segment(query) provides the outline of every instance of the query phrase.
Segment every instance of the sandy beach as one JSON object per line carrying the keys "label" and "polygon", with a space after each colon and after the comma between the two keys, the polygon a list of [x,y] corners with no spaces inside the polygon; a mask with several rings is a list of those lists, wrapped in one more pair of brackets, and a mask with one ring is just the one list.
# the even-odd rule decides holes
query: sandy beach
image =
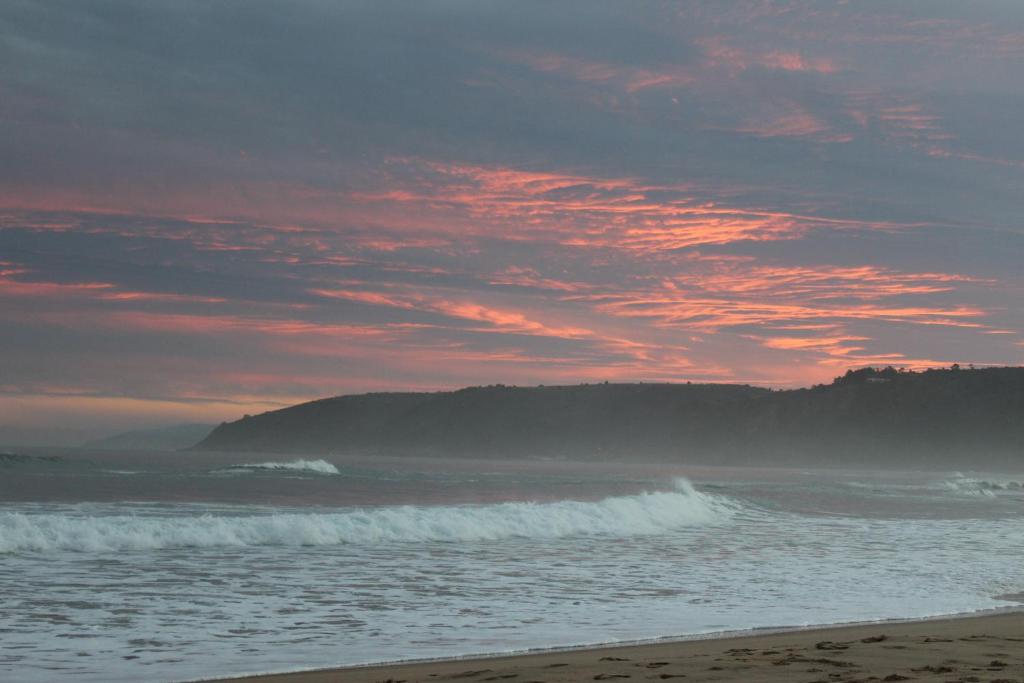
{"label": "sandy beach", "polygon": [[414,683],[428,681],[470,683],[548,683],[634,679],[638,681],[743,681],[825,683],[864,681],[1024,682],[1024,612],[1003,612],[971,617],[826,628],[708,639],[584,649],[510,656],[398,664],[235,678],[234,683]]}

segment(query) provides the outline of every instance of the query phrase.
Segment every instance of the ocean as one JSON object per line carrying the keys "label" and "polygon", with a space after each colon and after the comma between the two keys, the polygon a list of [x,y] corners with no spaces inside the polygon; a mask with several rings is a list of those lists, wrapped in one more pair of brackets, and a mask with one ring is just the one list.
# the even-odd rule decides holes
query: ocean
{"label": "ocean", "polygon": [[510,462],[225,454],[61,451],[34,449],[0,457],[0,681],[177,681],[359,664],[701,635],[733,631],[960,614],[1020,605],[1024,589],[1024,489],[1021,474],[824,471],[565,462]]}

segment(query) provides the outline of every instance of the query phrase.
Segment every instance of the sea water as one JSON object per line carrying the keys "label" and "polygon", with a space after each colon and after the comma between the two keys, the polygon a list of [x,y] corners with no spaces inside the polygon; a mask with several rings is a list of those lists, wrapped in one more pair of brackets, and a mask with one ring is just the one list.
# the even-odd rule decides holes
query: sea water
{"label": "sea water", "polygon": [[1024,494],[1019,475],[826,471],[640,465],[191,454],[36,451],[0,457],[0,679],[23,681],[164,681],[683,636],[751,629],[957,614],[1009,606],[1024,587]]}

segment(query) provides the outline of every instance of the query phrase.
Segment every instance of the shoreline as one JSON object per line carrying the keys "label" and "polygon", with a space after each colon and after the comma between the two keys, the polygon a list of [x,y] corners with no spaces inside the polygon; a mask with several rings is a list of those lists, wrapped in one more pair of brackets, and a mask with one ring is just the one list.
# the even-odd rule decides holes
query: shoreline
{"label": "shoreline", "polygon": [[[711,681],[831,681],[906,680],[1024,681],[1024,606],[1019,605],[954,615],[813,626],[784,627],[667,637],[662,639],[573,646],[548,649],[342,666],[276,673],[245,674],[203,679],[192,679],[192,683],[325,683],[339,681],[358,683],[410,683],[432,679],[465,683],[545,683],[615,679]],[[951,678],[959,671],[962,678]]]}

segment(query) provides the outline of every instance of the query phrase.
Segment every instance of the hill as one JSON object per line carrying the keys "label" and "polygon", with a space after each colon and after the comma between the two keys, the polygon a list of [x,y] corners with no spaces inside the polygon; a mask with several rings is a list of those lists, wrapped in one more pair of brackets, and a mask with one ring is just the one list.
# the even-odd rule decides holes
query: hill
{"label": "hill", "polygon": [[1024,468],[1024,368],[959,369],[954,368],[921,372],[899,372],[891,368],[852,371],[828,385],[782,391],[740,385],[708,384],[611,384],[522,388],[497,385],[434,393],[385,393],[343,396],[315,401],[220,425],[195,448],[202,450],[251,451],[290,453],[349,453],[488,458],[535,457],[545,458],[658,460],[713,464],[778,465]]}

